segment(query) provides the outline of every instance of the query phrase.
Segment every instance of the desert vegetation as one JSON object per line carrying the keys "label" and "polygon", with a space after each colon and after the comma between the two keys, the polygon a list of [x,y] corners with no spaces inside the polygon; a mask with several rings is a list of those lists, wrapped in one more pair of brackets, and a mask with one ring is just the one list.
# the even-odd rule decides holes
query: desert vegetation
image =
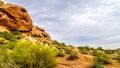
{"label": "desert vegetation", "polygon": [[[61,43],[57,41],[56,40],[51,43],[53,44],[49,44],[49,45],[43,42],[43,43],[39,41],[40,42],[36,42],[30,41],[27,39],[23,39],[23,38],[20,31],[15,31],[11,32],[0,32],[0,68],[32,68],[52,68],[56,65],[57,65],[56,57],[66,58],[67,61],[73,61],[77,59],[82,59],[80,58],[81,54],[86,55],[88,55],[93,56],[92,65],[92,67],[90,68],[104,68],[104,66],[108,64],[112,65],[115,62],[120,64],[120,50],[118,49],[113,49],[115,50],[109,49],[104,49],[101,47],[95,48],[87,46],[81,46],[77,47],[78,52],[74,50],[75,47],[71,45],[71,46],[66,45],[65,43]],[[41,38],[40,37],[35,35],[35,37]]]}
{"label": "desert vegetation", "polygon": [[88,46],[84,46],[83,48],[83,46],[79,46],[78,49],[81,54],[85,54],[89,55],[94,56],[93,64],[92,68],[104,68],[104,65],[111,64],[111,65],[115,62],[119,63],[120,65],[119,61],[120,55],[119,57],[119,52],[120,50],[115,49],[111,50],[113,49],[103,49],[102,47],[94,48]]}
{"label": "desert vegetation", "polygon": [[[5,32],[1,32],[0,34],[1,38],[0,43],[1,41],[0,48],[0,68],[53,68],[54,65],[56,65],[56,53],[55,49],[52,48],[54,47],[47,46],[44,44],[41,45],[28,40],[24,40],[20,39],[21,40],[16,40],[16,37],[19,35],[18,32],[11,33]],[[9,42],[6,44],[4,44],[4,40],[5,41]]]}

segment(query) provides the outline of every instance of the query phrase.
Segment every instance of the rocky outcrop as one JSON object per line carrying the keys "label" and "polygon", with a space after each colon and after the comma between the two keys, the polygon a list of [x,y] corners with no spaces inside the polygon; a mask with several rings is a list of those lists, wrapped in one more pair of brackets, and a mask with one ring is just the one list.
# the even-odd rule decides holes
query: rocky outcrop
{"label": "rocky outcrop", "polygon": [[46,43],[47,41],[47,43],[51,43],[52,41],[48,33],[46,33],[44,29],[37,26],[33,26],[32,31],[30,33],[33,37],[35,35],[39,37],[41,37],[37,39],[39,40]]}
{"label": "rocky outcrop", "polygon": [[30,17],[25,8],[21,7],[21,6],[9,4],[6,4],[0,7],[0,25],[8,27],[10,30],[17,30],[24,31],[28,31],[32,30],[32,21]]}
{"label": "rocky outcrop", "polygon": [[2,6],[0,6],[0,32],[7,31],[7,32],[16,31],[16,30],[21,31],[23,37],[27,37],[25,36],[32,37],[34,39],[40,40],[44,42],[48,41],[46,42],[50,42],[52,41],[49,35],[47,35],[49,34],[45,32],[45,30],[36,26],[33,26],[32,20],[31,19],[26,9],[23,7],[16,5],[10,4],[6,4]]}
{"label": "rocky outcrop", "polygon": [[0,32],[4,32],[5,31],[9,32],[9,31],[5,26],[1,26],[0,24]]}
{"label": "rocky outcrop", "polygon": [[51,37],[47,34],[49,33],[46,33],[44,29],[37,26],[33,26],[31,33],[32,35],[35,34],[39,35],[40,34],[44,37],[49,38]]}

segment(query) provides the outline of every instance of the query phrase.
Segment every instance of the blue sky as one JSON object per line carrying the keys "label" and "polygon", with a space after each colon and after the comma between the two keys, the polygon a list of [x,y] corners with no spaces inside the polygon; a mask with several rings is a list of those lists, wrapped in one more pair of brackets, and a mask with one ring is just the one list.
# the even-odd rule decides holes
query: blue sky
{"label": "blue sky", "polygon": [[7,3],[11,3],[20,5],[25,7],[28,11],[33,21],[34,25],[36,25],[43,28],[50,34],[51,38],[59,41],[64,42],[67,44],[78,45],[86,45],[95,46],[93,47],[101,46],[105,48],[120,48],[120,0],[36,0],[32,1],[28,0],[3,0]]}

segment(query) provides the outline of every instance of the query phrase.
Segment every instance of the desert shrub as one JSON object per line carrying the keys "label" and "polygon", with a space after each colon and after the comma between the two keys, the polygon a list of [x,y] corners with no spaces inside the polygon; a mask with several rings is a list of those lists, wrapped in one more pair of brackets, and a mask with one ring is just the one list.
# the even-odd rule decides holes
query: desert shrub
{"label": "desert shrub", "polygon": [[[41,47],[41,51],[40,54],[41,52],[40,57],[37,58],[40,58],[39,63],[39,67],[36,68],[53,68],[54,66],[55,64],[56,66],[56,60],[55,56],[56,58],[56,53],[53,48],[49,47]],[[34,65],[34,67],[35,67],[35,66]]]}
{"label": "desert shrub", "polygon": [[119,50],[115,50],[116,53],[120,54],[120,48]]}
{"label": "desert shrub", "polygon": [[93,50],[91,54],[92,56],[96,56],[100,55],[100,51],[96,50]]}
{"label": "desert shrub", "polygon": [[67,57],[67,60],[74,60],[79,58],[78,55],[78,53],[74,51]]}
{"label": "desert shrub", "polygon": [[21,35],[21,32],[17,30],[18,31],[13,31],[11,32],[15,35]]}
{"label": "desert shrub", "polygon": [[67,46],[73,49],[75,47],[73,45],[69,45]]}
{"label": "desert shrub", "polygon": [[7,39],[5,40],[15,41],[15,39],[16,39],[14,34],[6,32],[0,32],[0,37]]}
{"label": "desert shrub", "polygon": [[7,53],[7,48],[6,48],[2,45],[0,45],[0,68],[19,68],[9,57]]}
{"label": "desert shrub", "polygon": [[87,46],[79,46],[78,49],[81,54],[88,54],[86,55],[90,54],[90,51],[94,50],[94,48]]}
{"label": "desert shrub", "polygon": [[60,44],[64,46],[66,46],[66,44],[62,42]]}
{"label": "desert shrub", "polygon": [[9,45],[7,47],[8,49],[12,49],[16,46],[16,42],[9,42]]}
{"label": "desert shrub", "polygon": [[98,48],[97,46],[97,50],[103,50],[103,48],[99,46]]}
{"label": "desert shrub", "polygon": [[6,40],[4,38],[0,38],[0,44],[4,44]]}
{"label": "desert shrub", "polygon": [[120,64],[120,54],[118,54],[117,59]]}
{"label": "desert shrub", "polygon": [[4,4],[4,2],[2,1],[0,1],[0,6],[3,6]]}
{"label": "desert shrub", "polygon": [[113,50],[108,49],[103,51],[107,54],[112,54],[116,52]]}
{"label": "desert shrub", "polygon": [[64,57],[65,55],[62,51],[58,51],[60,52],[57,52],[57,57]]}
{"label": "desert shrub", "polygon": [[80,50],[78,51],[82,54],[87,54],[88,55],[89,54],[89,50],[83,49],[84,50]]}
{"label": "desert shrub", "polygon": [[0,46],[0,68],[53,68],[53,67],[56,63],[56,54],[55,50],[51,47],[43,45],[38,45],[38,44],[27,41],[17,41],[19,42],[14,43],[16,42],[11,43],[11,41],[9,45],[7,46],[10,46],[6,48],[5,46],[1,45]]}
{"label": "desert shrub", "polygon": [[60,45],[60,43],[56,40],[54,40],[52,44],[55,45]]}
{"label": "desert shrub", "polygon": [[21,33],[22,34],[21,32],[17,30],[18,31],[12,31],[12,34],[14,34],[16,39],[21,39],[22,37]]}
{"label": "desert shrub", "polygon": [[36,37],[43,37],[39,34],[34,34],[31,36]]}
{"label": "desert shrub", "polygon": [[87,46],[85,46],[84,49],[89,50],[91,50],[91,47]]}
{"label": "desert shrub", "polygon": [[63,46],[59,45],[55,45],[55,47],[59,50],[64,50],[66,48]]}
{"label": "desert shrub", "polygon": [[72,50],[67,48],[64,49],[64,50],[66,54],[71,54]]}
{"label": "desert shrub", "polygon": [[92,49],[88,46],[79,46],[78,49],[83,49],[88,50]]}
{"label": "desert shrub", "polygon": [[95,55],[93,64],[92,68],[104,68],[104,65],[107,64],[111,64],[112,61],[110,56],[101,51],[99,51],[95,50],[93,53],[94,57]]}
{"label": "desert shrub", "polygon": [[119,53],[113,57],[113,59],[118,61],[120,64],[120,54]]}
{"label": "desert shrub", "polygon": [[20,41],[15,44],[16,45],[9,54],[10,59],[14,61],[13,62],[19,66],[21,68],[53,68],[53,67],[56,63],[56,58],[55,60],[56,54],[56,53],[52,47],[50,47],[42,45],[38,45],[38,44],[27,41],[22,42],[24,41]]}
{"label": "desert shrub", "polygon": [[61,49],[65,49],[66,48],[66,44],[65,43],[61,43],[55,40],[51,43],[54,45],[60,50]]}
{"label": "desert shrub", "polygon": [[92,67],[93,68],[104,68],[104,65],[102,64],[94,63]]}
{"label": "desert shrub", "polygon": [[97,52],[94,59],[94,63],[103,64],[111,64],[111,57],[106,54],[101,52]]}
{"label": "desert shrub", "polygon": [[117,54],[115,55],[113,55],[112,59],[115,60],[120,60],[120,56]]}

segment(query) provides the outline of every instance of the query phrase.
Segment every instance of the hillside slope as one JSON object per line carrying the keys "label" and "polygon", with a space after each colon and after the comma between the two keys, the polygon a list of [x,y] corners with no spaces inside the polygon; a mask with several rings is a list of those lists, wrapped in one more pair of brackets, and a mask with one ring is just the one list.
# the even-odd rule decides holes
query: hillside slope
{"label": "hillside slope", "polygon": [[17,5],[10,4],[6,4],[2,6],[0,6],[0,68],[27,68],[25,67],[32,68],[73,68],[120,68],[120,50],[105,50],[100,47],[96,48],[97,49],[87,46],[78,46],[80,47],[69,46],[64,43],[61,43],[57,41],[51,39],[49,35],[44,29],[37,26],[34,26],[32,20],[29,15],[27,11],[24,7]]}

